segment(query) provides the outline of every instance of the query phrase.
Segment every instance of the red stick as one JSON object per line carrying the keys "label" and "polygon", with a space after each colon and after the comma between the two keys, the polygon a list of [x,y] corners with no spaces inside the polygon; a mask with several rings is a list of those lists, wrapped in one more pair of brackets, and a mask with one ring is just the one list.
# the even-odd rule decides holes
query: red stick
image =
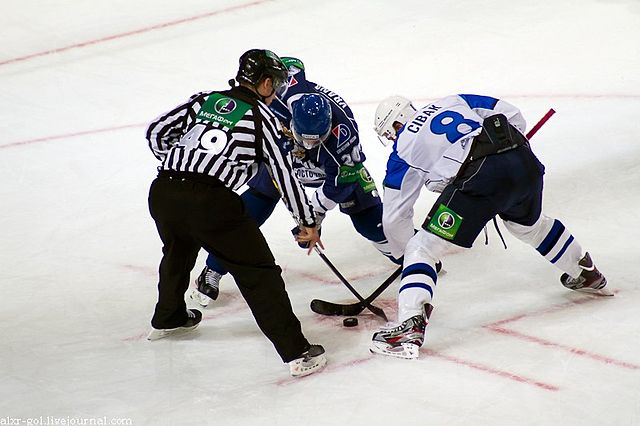
{"label": "red stick", "polygon": [[546,122],[555,112],[555,111],[552,107],[539,121],[526,135],[527,139],[530,139]]}

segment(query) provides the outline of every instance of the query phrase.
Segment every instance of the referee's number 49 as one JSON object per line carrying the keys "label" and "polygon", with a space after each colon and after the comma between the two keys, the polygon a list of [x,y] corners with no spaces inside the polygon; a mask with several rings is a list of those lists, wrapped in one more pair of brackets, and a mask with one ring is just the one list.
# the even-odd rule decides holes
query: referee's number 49
{"label": "referee's number 49", "polygon": [[191,130],[184,135],[180,141],[180,145],[190,149],[199,149],[207,151],[213,154],[218,154],[222,152],[226,146],[228,141],[228,137],[226,133],[220,129],[214,128],[207,130],[206,125],[199,123],[194,126]]}

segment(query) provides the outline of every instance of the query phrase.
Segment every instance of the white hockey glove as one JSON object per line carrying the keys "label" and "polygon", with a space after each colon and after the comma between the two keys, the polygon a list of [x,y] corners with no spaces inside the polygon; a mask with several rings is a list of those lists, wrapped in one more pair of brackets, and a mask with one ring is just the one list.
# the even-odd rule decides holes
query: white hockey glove
{"label": "white hockey glove", "polygon": [[441,193],[448,184],[449,183],[442,180],[437,180],[439,181],[427,181],[425,184],[426,188],[430,191],[436,193]]}

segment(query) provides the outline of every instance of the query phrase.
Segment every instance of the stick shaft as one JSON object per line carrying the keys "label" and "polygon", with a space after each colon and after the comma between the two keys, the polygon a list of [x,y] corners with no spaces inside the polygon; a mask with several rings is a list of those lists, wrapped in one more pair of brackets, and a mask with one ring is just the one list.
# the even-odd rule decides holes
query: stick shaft
{"label": "stick shaft", "polygon": [[386,315],[382,309],[374,306],[363,298],[338,270],[321,250],[316,246],[315,250],[321,258],[340,280],[349,290],[352,294],[356,296],[360,303],[370,311],[387,321]]}
{"label": "stick shaft", "polygon": [[556,111],[552,108],[551,108],[530,130],[526,135],[527,139],[529,139],[535,135],[538,131],[548,120]]}
{"label": "stick shaft", "polygon": [[315,247],[315,251],[340,280],[358,299],[360,302],[364,302],[365,300],[351,285],[346,279],[332,263],[322,251],[317,247]]}

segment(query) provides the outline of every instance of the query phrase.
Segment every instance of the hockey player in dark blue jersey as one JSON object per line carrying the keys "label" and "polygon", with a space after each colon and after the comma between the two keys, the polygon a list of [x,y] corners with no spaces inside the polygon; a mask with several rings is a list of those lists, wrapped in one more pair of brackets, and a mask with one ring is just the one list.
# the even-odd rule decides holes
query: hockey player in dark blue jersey
{"label": "hockey player in dark blue jersey", "polygon": [[[289,83],[286,92],[271,103],[270,107],[286,129],[286,137],[282,139],[281,149],[291,155],[295,173],[304,186],[316,189],[311,198],[317,223],[321,223],[327,212],[338,206],[340,211],[349,216],[357,232],[372,243],[381,253],[396,263],[401,263],[391,256],[387,248],[388,243],[382,228],[382,204],[375,183],[364,165],[365,157],[360,144],[357,124],[347,103],[336,93],[306,79],[303,63],[299,59],[286,57],[282,60],[289,69]],[[248,182],[249,188],[241,196],[248,212],[260,226],[270,217],[280,197],[280,193],[266,167],[261,167],[258,175]],[[218,297],[220,279],[226,272],[213,256],[209,255],[204,269],[196,281],[196,289],[191,297],[204,306]]]}

